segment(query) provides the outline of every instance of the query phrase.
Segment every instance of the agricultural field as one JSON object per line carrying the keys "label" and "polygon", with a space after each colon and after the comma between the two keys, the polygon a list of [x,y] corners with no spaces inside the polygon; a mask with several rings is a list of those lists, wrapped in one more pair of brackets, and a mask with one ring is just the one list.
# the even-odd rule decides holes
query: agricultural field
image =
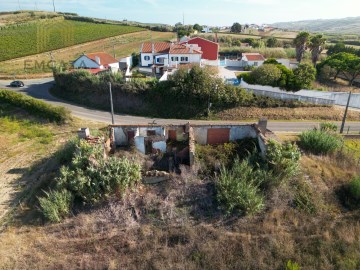
{"label": "agricultural field", "polygon": [[[143,31],[139,32],[131,33],[81,44],[53,51],[52,56],[56,63],[69,63],[73,61],[83,53],[103,51],[115,56],[118,58],[127,56],[134,52],[138,53],[142,42],[149,41],[166,41],[174,38],[176,34],[169,32],[162,32]],[[23,78],[30,78],[38,76],[37,74],[49,73],[51,77],[51,66],[50,61],[51,59],[49,53],[40,53],[42,54],[33,55],[16,59],[0,62],[0,77],[5,78],[12,78],[16,76],[19,76]]]}
{"label": "agricultural field", "polygon": [[9,25],[0,27],[0,61],[41,53],[92,41],[135,32],[143,31],[144,29],[138,27],[106,24],[97,24],[77,21],[65,20],[61,17],[48,20],[42,20],[21,24]]}

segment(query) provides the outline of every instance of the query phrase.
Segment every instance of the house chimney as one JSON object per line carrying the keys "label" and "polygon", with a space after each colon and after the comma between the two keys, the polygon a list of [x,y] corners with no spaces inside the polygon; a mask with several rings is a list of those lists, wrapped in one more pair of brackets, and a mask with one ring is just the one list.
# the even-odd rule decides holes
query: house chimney
{"label": "house chimney", "polygon": [[98,64],[101,65],[100,57],[99,56],[95,56],[95,59]]}

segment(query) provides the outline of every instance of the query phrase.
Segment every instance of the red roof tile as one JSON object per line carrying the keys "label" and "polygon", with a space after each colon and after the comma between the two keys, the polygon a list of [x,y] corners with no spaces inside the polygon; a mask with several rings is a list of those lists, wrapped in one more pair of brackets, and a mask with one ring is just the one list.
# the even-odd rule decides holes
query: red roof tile
{"label": "red roof tile", "polygon": [[245,55],[249,62],[250,61],[265,61],[266,59],[261,54],[257,53],[243,53],[242,56],[245,57]]}
{"label": "red roof tile", "polygon": [[143,53],[152,53],[152,52],[154,48],[154,53],[175,54],[202,54],[202,52],[198,50],[192,50],[184,45],[176,44],[172,44],[168,42],[157,42],[153,43],[149,42],[145,42],[142,46],[141,51]]}
{"label": "red roof tile", "polygon": [[100,65],[106,66],[110,64],[117,63],[118,63],[118,59],[117,61],[115,58],[108,54],[103,52],[98,52],[96,53],[92,53],[86,54],[87,57],[91,59],[95,62],[97,62],[96,59],[96,57],[99,57],[100,59]]}
{"label": "red roof tile", "polygon": [[144,53],[152,53],[154,47],[154,52],[157,53],[168,53],[170,47],[170,43],[166,42],[156,42],[154,43],[150,42],[146,42],[142,44],[141,52]]}
{"label": "red roof tile", "polygon": [[198,51],[185,46],[186,45],[174,44],[170,46],[170,54],[202,54],[202,52]]}

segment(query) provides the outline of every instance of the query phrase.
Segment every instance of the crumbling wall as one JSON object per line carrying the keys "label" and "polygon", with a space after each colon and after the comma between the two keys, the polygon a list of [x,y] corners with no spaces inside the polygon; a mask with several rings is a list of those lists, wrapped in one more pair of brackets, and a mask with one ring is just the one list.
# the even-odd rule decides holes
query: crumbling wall
{"label": "crumbling wall", "polygon": [[193,127],[189,127],[189,159],[190,167],[192,167],[194,165],[195,161],[195,150],[196,152],[195,143],[195,136]]}

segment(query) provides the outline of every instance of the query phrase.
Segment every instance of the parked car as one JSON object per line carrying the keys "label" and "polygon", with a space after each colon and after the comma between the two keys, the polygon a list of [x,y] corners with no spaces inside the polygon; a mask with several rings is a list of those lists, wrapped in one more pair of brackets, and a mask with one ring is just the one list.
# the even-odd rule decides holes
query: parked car
{"label": "parked car", "polygon": [[21,81],[14,81],[10,83],[10,86],[13,87],[23,87],[24,85],[25,84]]}

